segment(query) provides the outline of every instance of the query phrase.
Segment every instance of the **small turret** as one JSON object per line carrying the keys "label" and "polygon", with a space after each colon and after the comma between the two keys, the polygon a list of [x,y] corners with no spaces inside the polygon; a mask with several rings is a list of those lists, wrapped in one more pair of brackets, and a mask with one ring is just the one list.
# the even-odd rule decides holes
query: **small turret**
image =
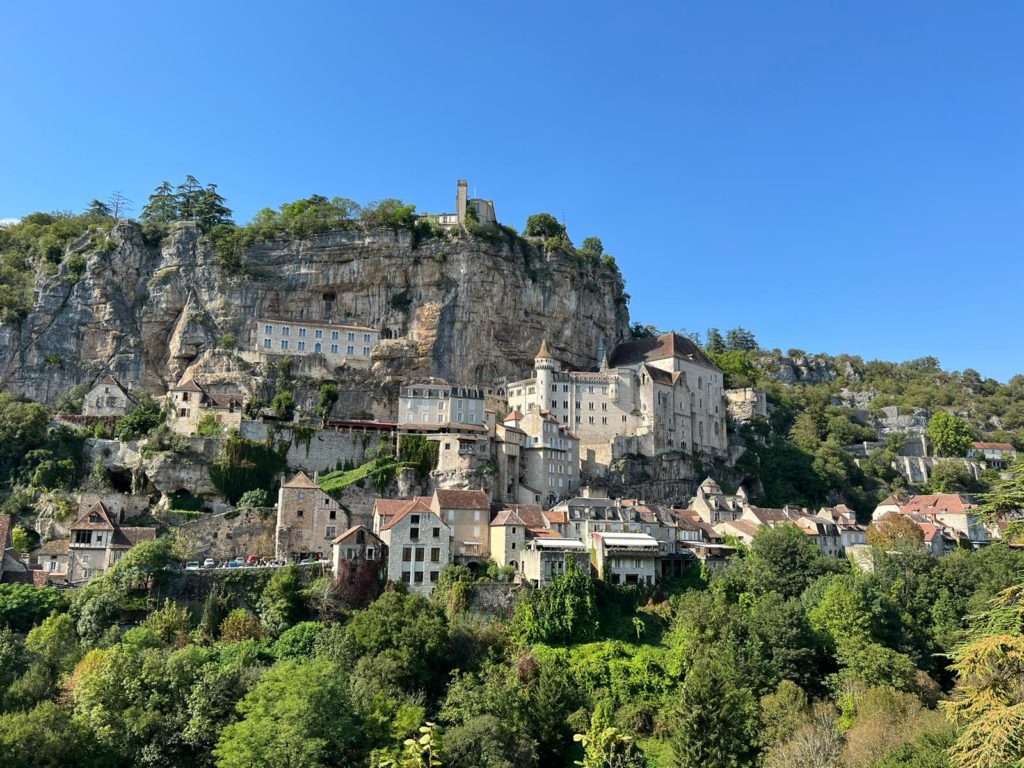
{"label": "small turret", "polygon": [[468,180],[460,179],[457,183],[456,212],[457,220],[460,225],[465,223],[467,211],[468,191]]}
{"label": "small turret", "polygon": [[551,355],[545,339],[542,343],[535,357],[534,366],[537,385],[538,404],[543,408],[548,408],[549,393],[553,385],[553,374],[558,368],[557,363]]}

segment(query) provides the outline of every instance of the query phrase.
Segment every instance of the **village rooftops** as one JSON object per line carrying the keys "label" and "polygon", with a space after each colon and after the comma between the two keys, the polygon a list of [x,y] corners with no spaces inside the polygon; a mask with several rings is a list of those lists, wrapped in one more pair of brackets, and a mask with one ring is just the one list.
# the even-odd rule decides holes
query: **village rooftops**
{"label": "village rooftops", "polygon": [[541,549],[564,550],[577,550],[584,551],[588,548],[582,541],[575,539],[552,536],[546,536],[537,538],[531,540],[529,546]]}
{"label": "village rooftops", "polygon": [[403,520],[409,515],[413,513],[426,514],[433,515],[434,513],[422,498],[417,498],[410,503],[400,512],[392,516],[381,526],[381,530],[387,530],[393,527]]}
{"label": "village rooftops", "polygon": [[282,485],[285,488],[320,489],[320,487],[303,472],[300,471],[290,480]]}
{"label": "village rooftops", "polygon": [[1011,452],[1015,452],[1016,448],[1011,443],[999,442],[973,442],[972,447],[977,450],[1004,451]]}
{"label": "village rooftops", "polygon": [[434,497],[440,509],[473,510],[490,510],[490,504],[487,494],[483,491],[477,490],[436,490]]}
{"label": "village rooftops", "polygon": [[656,551],[659,547],[659,541],[648,534],[637,533],[594,532],[593,537],[604,542],[605,547],[618,548],[625,548],[641,550],[652,549]]}
{"label": "village rooftops", "polygon": [[671,358],[679,358],[717,371],[719,370],[696,344],[691,339],[676,333],[665,333],[656,337],[625,342],[617,346],[609,362],[609,367],[616,368],[639,364],[645,361],[653,361]]}
{"label": "village rooftops", "polygon": [[904,514],[920,513],[929,515],[944,514],[964,514],[977,507],[958,494],[946,494],[917,495],[912,497],[900,507],[900,511]]}

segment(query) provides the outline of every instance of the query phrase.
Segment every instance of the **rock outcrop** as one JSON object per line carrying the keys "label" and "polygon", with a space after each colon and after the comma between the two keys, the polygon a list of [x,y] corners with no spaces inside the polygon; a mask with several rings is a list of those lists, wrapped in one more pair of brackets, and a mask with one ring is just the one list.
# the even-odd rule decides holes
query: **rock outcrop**
{"label": "rock outcrop", "polygon": [[430,235],[403,229],[333,231],[303,239],[280,238],[251,245],[231,267],[218,259],[215,246],[193,223],[177,223],[159,243],[147,242],[139,225],[122,221],[97,246],[97,238],[84,237],[68,249],[86,262],[80,274],[81,260],[65,259],[57,275],[37,280],[34,310],[18,325],[0,325],[0,388],[47,403],[109,371],[127,385],[160,394],[187,371],[244,383],[262,362],[255,343],[254,320],[262,317],[359,323],[380,329],[386,340],[374,357],[373,372],[379,376],[439,376],[461,383],[491,384],[495,378],[528,370],[541,339],[546,337],[555,355],[568,366],[591,367],[601,339],[610,347],[628,335],[629,321],[622,280],[616,270],[558,251],[547,255],[529,242],[500,229],[483,238],[463,231]]}

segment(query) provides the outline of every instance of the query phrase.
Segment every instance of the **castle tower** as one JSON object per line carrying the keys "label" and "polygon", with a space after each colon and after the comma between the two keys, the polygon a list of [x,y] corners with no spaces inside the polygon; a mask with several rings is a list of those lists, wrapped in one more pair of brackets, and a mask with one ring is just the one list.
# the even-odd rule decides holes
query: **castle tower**
{"label": "castle tower", "polygon": [[543,408],[547,408],[554,377],[554,372],[558,369],[558,365],[550,353],[545,339],[542,343],[535,357],[535,363],[534,367],[537,384],[538,403]]}
{"label": "castle tower", "polygon": [[460,179],[457,183],[456,210],[457,220],[460,225],[465,223],[467,210],[468,190],[468,180]]}

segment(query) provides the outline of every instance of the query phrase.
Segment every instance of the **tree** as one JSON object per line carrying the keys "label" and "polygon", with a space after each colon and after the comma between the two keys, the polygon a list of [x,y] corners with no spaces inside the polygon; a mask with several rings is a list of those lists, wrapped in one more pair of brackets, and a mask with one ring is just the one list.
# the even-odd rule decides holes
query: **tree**
{"label": "tree", "polygon": [[175,195],[178,211],[178,218],[185,220],[196,220],[200,211],[201,200],[205,192],[199,181],[189,173],[184,181],[175,188]]}
{"label": "tree", "polygon": [[272,506],[270,496],[270,494],[265,490],[261,488],[247,491],[241,496],[236,506],[241,509],[268,507]]}
{"label": "tree", "polygon": [[579,250],[585,254],[595,259],[600,258],[604,253],[604,249],[603,244],[600,238],[592,236],[584,239]]}
{"label": "tree", "polygon": [[718,328],[711,327],[706,332],[706,342],[705,346],[706,350],[715,353],[721,353],[726,351],[726,345],[725,340]]}
{"label": "tree", "polygon": [[165,179],[148,198],[148,202],[142,211],[140,217],[142,221],[163,224],[168,224],[180,218],[178,198],[173,187]]}
{"label": "tree", "polygon": [[953,653],[953,669],[957,675],[957,684],[952,697],[945,705],[948,716],[959,728],[959,735],[949,751],[957,768],[1004,768],[1024,764],[1024,583],[1006,590],[993,599],[988,610],[975,617],[973,637]]}
{"label": "tree", "polygon": [[574,735],[574,740],[582,744],[584,752],[583,760],[574,763],[582,768],[644,768],[648,763],[642,751],[636,745],[631,737],[621,732],[611,724],[611,719],[604,707],[598,707],[591,719],[591,724],[587,733]]}
{"label": "tree", "polygon": [[556,217],[548,213],[538,213],[528,217],[524,231],[524,235],[530,237],[558,238],[566,236],[566,227],[558,221]]}
{"label": "tree", "polygon": [[867,533],[867,542],[873,547],[886,551],[893,550],[901,551],[909,547],[919,547],[923,541],[924,534],[921,528],[910,518],[904,515],[889,513],[868,526]]}
{"label": "tree", "polygon": [[324,424],[326,424],[340,395],[339,389],[337,385],[332,383],[326,383],[321,385],[319,392],[319,399],[316,411],[321,418]]}
{"label": "tree", "polygon": [[82,768],[102,768],[111,765],[110,754],[101,748],[91,730],[70,716],[69,711],[51,702],[44,702],[27,712],[13,712],[0,716],[0,764],[7,768],[67,768],[72,765]]}
{"label": "tree", "polygon": [[582,572],[573,558],[568,557],[564,574],[557,577],[548,585],[532,593],[519,602],[513,620],[514,630],[527,642],[538,642],[550,644],[567,644],[592,639],[598,627],[598,615],[594,583],[590,576]]}
{"label": "tree", "polygon": [[966,455],[971,446],[973,439],[972,431],[968,424],[961,418],[953,414],[943,411],[939,411],[930,418],[926,431],[927,437],[937,454],[941,456],[961,457]]}
{"label": "tree", "polygon": [[276,570],[264,589],[260,601],[260,618],[265,629],[272,635],[276,636],[298,621],[305,609],[298,569],[294,564]]}
{"label": "tree", "polygon": [[242,608],[238,608],[231,611],[224,619],[219,628],[220,639],[226,642],[238,642],[246,640],[258,640],[262,635],[262,626],[259,618]]}
{"label": "tree", "polygon": [[339,765],[356,765],[362,756],[356,750],[359,730],[353,717],[342,670],[324,659],[283,661],[270,668],[239,703],[237,709],[242,718],[224,729],[214,751],[218,768],[328,768]]}
{"label": "tree", "polygon": [[218,225],[231,224],[232,210],[225,205],[225,199],[218,193],[216,184],[210,184],[201,191],[196,192],[194,215],[203,231],[208,232]]}
{"label": "tree", "polygon": [[820,704],[814,707],[813,716],[798,726],[790,737],[769,751],[765,764],[766,768],[844,768],[845,764],[842,758],[844,739],[837,726],[835,715],[830,705]]}
{"label": "tree", "polygon": [[118,221],[126,217],[131,208],[133,202],[124,195],[121,191],[117,190],[112,193],[107,202],[108,206],[109,215]]}
{"label": "tree", "polygon": [[758,590],[765,593],[775,591],[785,597],[798,597],[817,576],[827,571],[832,564],[827,562],[820,552],[799,527],[791,523],[783,523],[775,526],[761,526],[753,536],[749,559],[755,585]]}
{"label": "tree", "polygon": [[138,439],[146,436],[164,421],[164,416],[161,406],[147,393],[140,393],[136,398],[136,404],[126,415],[118,419],[115,429],[115,433],[119,439],[124,440]]}
{"label": "tree", "polygon": [[[1024,453],[1011,466],[1006,476],[997,481],[991,491],[979,496],[980,506],[978,511],[986,517],[990,523],[994,523],[1004,519],[1020,510],[1024,510]],[[1018,520],[1016,527],[1021,527]]]}
{"label": "tree", "polygon": [[39,404],[19,401],[10,394],[0,392],[0,487],[4,486],[9,480],[11,472],[22,464],[26,454],[45,445],[48,436],[50,416],[48,411]]}
{"label": "tree", "polygon": [[742,327],[737,327],[729,330],[726,334],[725,341],[726,350],[736,350],[757,351],[758,345],[755,337],[752,332]]}
{"label": "tree", "polygon": [[509,724],[489,713],[470,718],[463,723],[446,730],[443,739],[444,765],[448,768],[526,768],[537,764],[528,735],[512,728]]}
{"label": "tree", "polygon": [[87,208],[85,214],[98,217],[111,217],[111,212],[110,207],[104,202],[97,199],[93,199]]}
{"label": "tree", "polygon": [[698,657],[688,670],[677,697],[669,739],[673,748],[676,768],[739,768],[752,765],[756,751],[755,742],[757,707],[751,691],[737,685],[730,660],[705,653]]}

